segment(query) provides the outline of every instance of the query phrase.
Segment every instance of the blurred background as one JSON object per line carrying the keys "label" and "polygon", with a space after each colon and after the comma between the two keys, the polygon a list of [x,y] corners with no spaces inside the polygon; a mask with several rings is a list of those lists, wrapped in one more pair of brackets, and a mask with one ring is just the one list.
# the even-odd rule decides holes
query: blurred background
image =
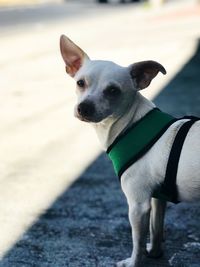
{"label": "blurred background", "polygon": [[[200,35],[200,4],[198,0],[152,0],[146,1],[86,0],[0,0],[0,236],[0,253],[1,259],[0,266],[4,267],[9,266],[55,266],[46,261],[37,262],[39,251],[32,261],[37,263],[30,265],[30,254],[23,255],[24,263],[19,260],[25,248],[21,246],[20,252],[5,256],[10,251],[16,247],[16,242],[35,243],[28,234],[28,230],[39,221],[41,216],[50,208],[85,171],[100,154],[101,149],[96,136],[90,125],[80,122],[73,117],[73,108],[76,101],[73,80],[66,75],[64,66],[59,49],[59,38],[61,34],[67,35],[94,59],[103,59],[112,60],[125,66],[137,61],[151,59],[160,62],[166,69],[168,74],[164,76],[159,75],[148,90],[144,91],[144,95],[150,99],[156,99],[166,87],[187,64],[195,54],[198,48]],[[183,115],[188,112],[200,114],[199,106],[200,98],[197,93],[197,79],[195,85],[188,82],[200,76],[200,62],[198,57],[195,67],[195,76],[187,76],[179,86],[179,94],[172,94],[173,100],[186,99],[176,106],[175,115]],[[112,266],[105,263],[101,265],[96,257],[91,257],[95,262],[91,261],[88,265],[67,262],[65,254],[59,257],[65,260],[65,266]],[[101,167],[106,158],[102,158],[91,171],[91,176],[101,175]],[[165,94],[161,99],[166,111],[171,112],[170,101]],[[185,85],[196,89],[191,96],[185,95],[181,89]],[[80,193],[71,195],[69,202],[79,204]],[[51,254],[52,246],[47,253]],[[110,199],[111,207],[114,200]],[[113,172],[111,179],[115,180]],[[63,203],[66,207],[70,203]],[[75,223],[76,218],[70,222]],[[119,186],[116,178],[116,186]],[[51,224],[51,220],[45,224]],[[64,266],[64,262],[58,266]],[[71,252],[75,253],[72,247]],[[54,233],[55,240],[57,235]]]}

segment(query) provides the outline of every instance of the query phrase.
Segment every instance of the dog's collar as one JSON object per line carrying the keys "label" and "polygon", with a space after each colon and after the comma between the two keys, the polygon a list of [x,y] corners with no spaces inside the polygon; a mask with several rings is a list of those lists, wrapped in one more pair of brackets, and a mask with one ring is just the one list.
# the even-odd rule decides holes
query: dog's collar
{"label": "dog's collar", "polygon": [[159,109],[155,108],[149,112],[142,118],[134,124],[121,135],[116,138],[115,140],[107,150],[107,154],[112,161],[115,172],[118,176],[120,178],[124,171],[145,154],[154,144],[162,135],[168,128],[170,125],[176,121],[176,119],[170,115],[162,112]]}

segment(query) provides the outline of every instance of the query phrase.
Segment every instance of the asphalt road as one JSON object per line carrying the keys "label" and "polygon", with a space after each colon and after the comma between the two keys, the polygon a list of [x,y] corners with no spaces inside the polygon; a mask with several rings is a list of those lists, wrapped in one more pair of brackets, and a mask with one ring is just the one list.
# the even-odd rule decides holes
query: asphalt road
{"label": "asphalt road", "polygon": [[[109,12],[113,9],[113,3],[106,6],[106,8],[100,4],[99,4],[94,0],[83,0],[85,1],[77,0],[69,0],[67,1],[61,1],[57,3],[47,3],[36,5],[32,4],[29,5],[8,7],[0,8],[0,30],[7,30],[13,27],[28,27],[41,24],[44,25],[55,22],[55,23],[71,18],[78,17],[79,19],[88,15],[93,16],[100,15],[103,10],[104,15]],[[124,5],[115,5],[120,3],[118,1],[114,1],[114,9],[118,8],[124,8]]]}
{"label": "asphalt road", "polygon": [[[38,267],[52,266],[89,267],[107,267],[130,254],[131,244],[126,202],[110,164],[101,150],[92,128],[74,119],[73,108],[75,101],[74,82],[65,73],[58,46],[60,34],[64,33],[79,44],[93,58],[111,59],[125,66],[142,59],[154,59],[164,64],[169,74],[165,77],[159,76],[145,93],[147,97],[154,98],[160,108],[176,115],[188,113],[200,115],[199,104],[199,51],[197,47],[200,34],[199,8],[189,3],[166,6],[162,9],[149,9],[128,4],[126,5],[98,6],[90,1],[85,3],[79,1],[79,3],[70,2],[69,5],[54,5],[12,10],[0,10],[1,27],[0,48],[0,172],[0,245],[1,267],[33,266]],[[164,258],[158,261],[148,261],[146,266],[173,266],[198,267],[200,254],[199,203],[190,205],[169,206],[166,224],[166,253]],[[186,62],[189,68],[183,69]],[[190,60],[193,55],[195,60]]]}
{"label": "asphalt road", "polygon": [[[78,9],[77,10],[77,6],[72,3],[63,3],[59,4],[53,3],[48,4],[34,5],[30,5],[14,7],[2,8],[0,11],[0,26],[3,27],[12,27],[13,25],[18,26],[26,25],[49,22],[53,20],[57,21],[72,16],[80,15],[80,5]],[[87,12],[86,5],[83,4],[81,7],[83,13]]]}

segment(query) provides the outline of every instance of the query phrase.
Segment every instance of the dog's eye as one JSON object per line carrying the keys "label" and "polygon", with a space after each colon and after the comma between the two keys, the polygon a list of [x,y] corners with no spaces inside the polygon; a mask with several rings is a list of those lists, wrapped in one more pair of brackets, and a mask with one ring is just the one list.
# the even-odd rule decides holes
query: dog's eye
{"label": "dog's eye", "polygon": [[121,93],[121,91],[119,87],[114,85],[111,85],[107,87],[104,91],[105,92],[103,92],[106,97],[112,97],[110,98],[118,97]]}
{"label": "dog's eye", "polygon": [[77,85],[82,88],[85,87],[85,81],[82,79],[81,79],[77,81]]}

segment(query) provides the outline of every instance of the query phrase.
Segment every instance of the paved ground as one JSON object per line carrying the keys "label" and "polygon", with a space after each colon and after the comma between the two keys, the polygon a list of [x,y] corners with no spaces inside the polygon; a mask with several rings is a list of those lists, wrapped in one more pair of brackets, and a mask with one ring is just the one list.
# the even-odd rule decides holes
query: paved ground
{"label": "paved ground", "polygon": [[[52,1],[43,1],[39,4],[30,3],[29,5],[24,4],[17,6],[12,6],[4,7],[0,8],[0,26],[1,30],[9,30],[15,24],[15,29],[18,28],[21,30],[21,28],[27,28],[32,26],[43,25],[49,23],[54,23],[78,16],[79,20],[81,16],[86,16],[89,12],[91,16],[93,11],[97,14],[99,13],[101,9],[98,10],[94,4],[94,1],[90,0],[85,2],[79,0],[71,1],[73,0],[63,1]],[[103,10],[107,13],[106,9]]]}
{"label": "paved ground", "polygon": [[[82,3],[77,3],[77,16],[67,16],[58,20],[54,17],[50,20],[37,19],[26,25],[26,16],[19,28],[10,24],[2,31],[0,57],[0,81],[1,85],[0,114],[1,123],[0,128],[0,174],[0,229],[1,233],[0,248],[0,267],[60,267],[64,266],[75,267],[104,267],[113,266],[115,262],[129,255],[131,251],[130,229],[127,216],[127,205],[110,163],[104,154],[100,154],[100,149],[93,131],[86,125],[73,119],[73,107],[75,100],[72,81],[65,76],[58,48],[58,38],[61,33],[65,33],[78,43],[94,58],[109,58],[125,65],[148,58],[159,60],[166,68],[169,74],[165,77],[160,76],[145,94],[154,99],[157,105],[164,110],[179,116],[186,113],[200,115],[199,96],[200,72],[200,51],[199,47],[200,25],[199,9],[191,4],[167,6],[163,9],[155,10],[140,8],[133,5],[98,7],[90,1],[86,3],[89,13],[81,12]],[[166,221],[166,253],[164,258],[156,261],[148,260],[144,266],[153,266],[198,267],[200,262],[200,246],[199,203],[187,205],[169,206]],[[68,6],[74,10],[74,3]],[[62,9],[62,4],[58,8]]]}

